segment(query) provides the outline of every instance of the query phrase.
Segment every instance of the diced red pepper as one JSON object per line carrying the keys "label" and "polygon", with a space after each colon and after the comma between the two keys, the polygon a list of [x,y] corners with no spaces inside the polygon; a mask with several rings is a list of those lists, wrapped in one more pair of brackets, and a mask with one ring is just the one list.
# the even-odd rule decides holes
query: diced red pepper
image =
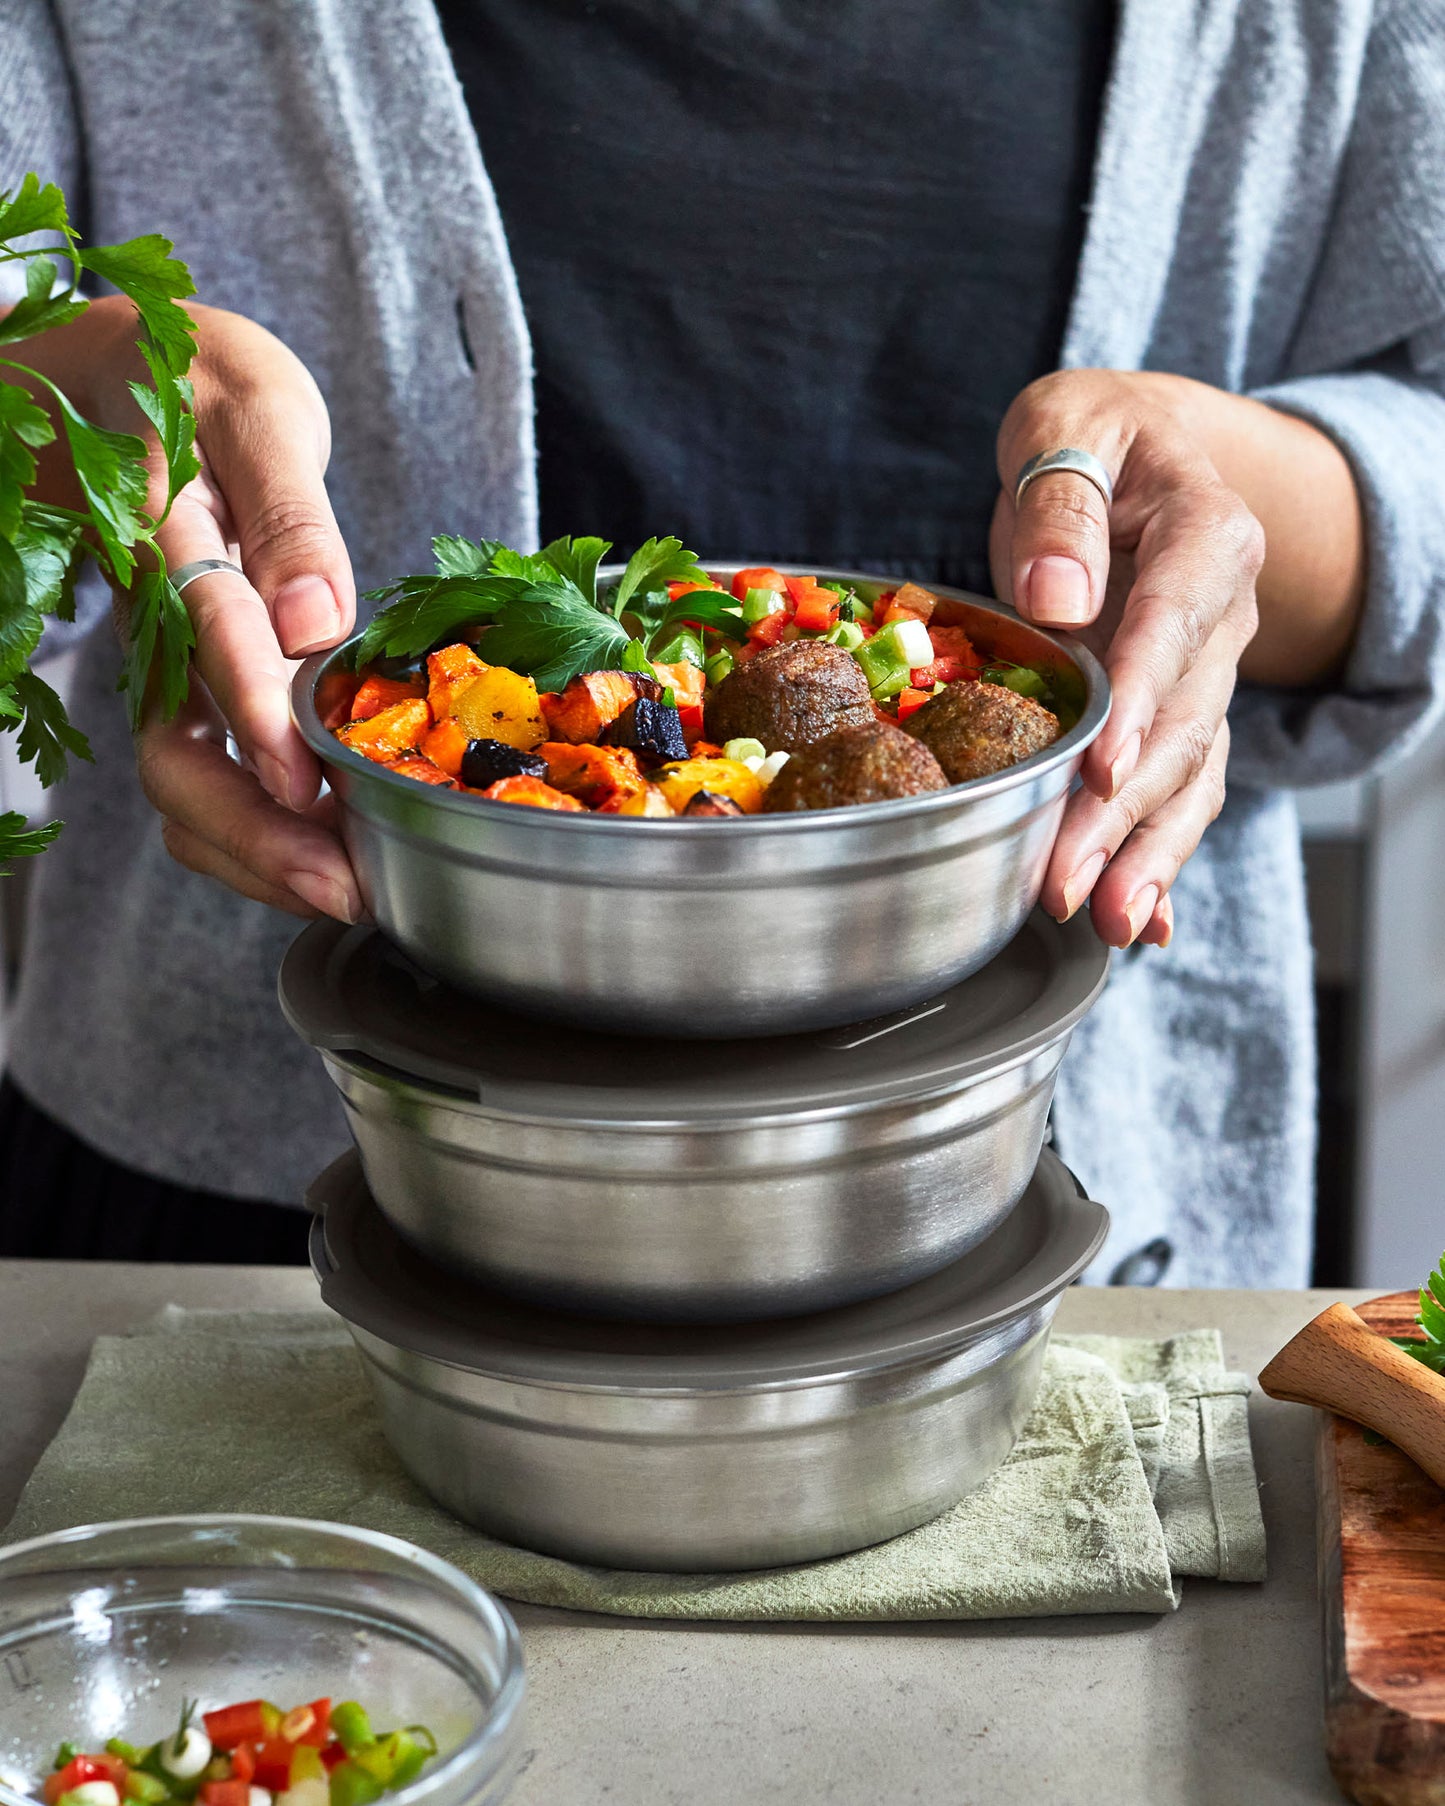
{"label": "diced red pepper", "polygon": [[235,1747],[230,1753],[232,1778],[249,1783],[254,1778],[256,1763],[255,1751],[251,1744],[244,1742]]}
{"label": "diced red pepper", "polygon": [[[311,1702],[304,1708],[297,1708],[298,1712],[309,1711],[312,1716],[309,1728],[291,1740],[320,1749],[330,1740],[330,1726],[332,1702],[328,1696]],[[283,1736],[287,1733],[283,1721]]]}
{"label": "diced red pepper", "polygon": [[785,594],[787,581],[778,571],[771,567],[752,567],[737,572],[732,581],[732,593],[735,599],[743,600],[750,588],[771,590]]}
{"label": "diced red pepper", "polygon": [[108,1753],[88,1754],[82,1753],[75,1757],[60,1770],[47,1774],[42,1785],[42,1795],[48,1806],[53,1806],[60,1796],[88,1782],[111,1781],[122,1795],[128,1771],[123,1759]]}
{"label": "diced red pepper", "polygon": [[698,591],[704,591],[712,593],[726,593],[719,591],[719,586],[710,582],[681,581],[670,583],[666,586],[669,599],[675,601],[681,596]]}
{"label": "diced red pepper", "polygon": [[981,666],[983,661],[979,658],[965,629],[955,626],[939,626],[930,621],[929,629],[936,656],[941,657],[956,657]]}
{"label": "diced red pepper", "polygon": [[779,610],[763,617],[748,628],[748,640],[756,647],[763,648],[777,645],[784,639],[787,629],[792,623],[787,610]]}
{"label": "diced red pepper", "polygon": [[284,1792],[290,1785],[293,1746],[276,1737],[263,1742],[256,1747],[253,1783],[274,1792]]}
{"label": "diced red pepper", "polygon": [[705,732],[704,708],[702,704],[685,704],[679,703],[678,712],[685,743],[692,749]]}
{"label": "diced red pepper", "polygon": [[796,608],[795,623],[802,632],[826,632],[838,622],[841,601],[835,592],[817,587],[795,595]]}
{"label": "diced red pepper", "polygon": [[202,1783],[198,1797],[201,1806],[249,1806],[250,1783],[236,1778],[225,1780],[213,1780]]}
{"label": "diced red pepper", "polygon": [[963,680],[976,679],[980,668],[969,660],[950,656],[937,658],[926,666],[914,668],[911,674],[911,681],[914,687],[930,690],[938,683],[947,684]]}
{"label": "diced red pepper", "polygon": [[897,705],[897,721],[901,723],[923,706],[931,697],[931,690],[911,687],[906,687],[899,693]]}
{"label": "diced red pepper", "polygon": [[323,1747],[320,1752],[321,1760],[328,1774],[342,1762],[346,1760],[346,1750],[339,1742],[332,1742]]}

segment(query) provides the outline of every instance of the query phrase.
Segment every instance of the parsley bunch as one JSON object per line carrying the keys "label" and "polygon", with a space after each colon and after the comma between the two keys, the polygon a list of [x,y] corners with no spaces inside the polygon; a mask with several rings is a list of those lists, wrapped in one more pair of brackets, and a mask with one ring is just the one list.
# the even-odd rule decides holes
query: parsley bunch
{"label": "parsley bunch", "polygon": [[521,554],[495,541],[445,536],[432,540],[436,572],[406,577],[366,596],[384,604],[351,650],[357,667],[380,657],[415,657],[478,622],[488,624],[487,660],[532,676],[541,690],[557,690],[586,672],[612,668],[651,673],[651,658],[665,653],[685,622],[697,622],[740,640],[746,631],[732,597],[700,589],[672,601],[667,584],[710,580],[678,538],[649,538],[633,555],[620,576],[600,591],[597,571],[611,544],[597,537],[562,537],[535,554]]}
{"label": "parsley bunch", "polygon": [[1400,1348],[1437,1374],[1445,1373],[1445,1254],[1440,1262],[1427,1278],[1426,1284],[1419,1294],[1420,1311],[1415,1321],[1425,1333],[1424,1339],[1391,1338]]}
{"label": "parsley bunch", "polygon": [[[91,556],[113,586],[130,592],[129,643],[122,682],[133,727],[137,722],[154,663],[161,706],[169,718],[185,698],[194,636],[182,599],[170,582],[155,536],[177,494],[199,471],[188,369],[194,353],[194,323],[179,303],[195,291],[189,273],[166,239],[152,234],[115,246],[81,247],[60,189],[28,174],[15,192],[0,192],[0,264],[24,263],[27,294],[0,319],[0,731],[18,731],[18,752],[47,788],[65,777],[68,756],[92,758],[86,739],[69,722],[59,696],[29,669],[47,618],[74,619],[74,583],[83,560]],[[129,298],[139,318],[138,345],[150,379],[128,385],[159,440],[167,470],[167,494],[159,516],[148,514],[147,444],[139,436],[105,429],[84,418],[55,384],[6,349],[77,318],[88,304],[78,291],[83,271],[104,279]],[[18,380],[20,376],[50,392],[85,505],[80,511],[45,505],[28,496],[38,472],[34,452],[57,437],[50,417]],[[60,831],[59,821],[31,830],[17,812],[0,813],[0,867],[17,856],[37,853]],[[39,232],[59,237],[59,247],[21,248],[17,241]]]}

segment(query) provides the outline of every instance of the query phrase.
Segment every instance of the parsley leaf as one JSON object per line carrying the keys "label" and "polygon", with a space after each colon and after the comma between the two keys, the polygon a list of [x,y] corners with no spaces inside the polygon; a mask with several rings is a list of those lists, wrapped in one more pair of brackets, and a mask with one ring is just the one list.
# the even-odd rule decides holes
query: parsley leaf
{"label": "parsley leaf", "polygon": [[614,616],[620,616],[635,592],[660,588],[673,581],[708,581],[707,575],[697,563],[695,554],[685,549],[679,539],[669,537],[661,539],[650,538],[636,551],[628,562],[609,602]]}
{"label": "parsley leaf", "polygon": [[9,686],[28,666],[29,660],[39,643],[43,629],[43,619],[29,599],[26,568],[19,553],[11,543],[0,539],[0,685]]}
{"label": "parsley leaf", "polygon": [[167,466],[167,496],[161,519],[167,514],[177,494],[200,472],[201,464],[194,448],[195,428],[192,385],[187,378],[173,375],[147,329],[143,329],[139,347],[153,378],[154,387],[132,381],[128,386],[134,398],[155,429]]}
{"label": "parsley leaf", "polygon": [[474,541],[461,536],[442,535],[433,538],[431,543],[438,573],[443,576],[482,575],[489,573],[493,567],[493,560],[502,547],[500,542],[488,540]]}
{"label": "parsley leaf", "polygon": [[575,587],[590,604],[596,604],[596,581],[598,566],[611,548],[611,543],[596,537],[579,537],[565,536],[554,541],[543,549],[539,556]]}
{"label": "parsley leaf", "polygon": [[492,618],[503,605],[531,588],[525,578],[484,576],[411,577],[383,595],[400,593],[399,599],[377,612],[351,650],[351,663],[355,669],[380,656],[407,657],[421,654],[469,625]]}
{"label": "parsley leaf", "polygon": [[137,566],[131,548],[148,534],[154,523],[145,511],[148,489],[145,442],[133,434],[110,431],[86,420],[59,391],[55,390],[75,472],[113,575],[122,586],[128,586]]}
{"label": "parsley leaf", "polygon": [[533,584],[545,584],[555,579],[559,574],[543,554],[522,554],[504,546],[498,546],[489,567],[491,573],[519,578]]}
{"label": "parsley leaf", "polygon": [[22,237],[37,231],[51,231],[63,235],[68,241],[74,236],[70,228],[65,197],[58,186],[46,183],[43,188],[36,173],[25,174],[19,190],[12,192],[0,191],[0,241]]}
{"label": "parsley leaf", "polygon": [[47,788],[62,780],[66,774],[68,753],[91,762],[93,756],[86,739],[69,721],[61,699],[42,679],[28,670],[18,674],[9,687],[12,695],[23,711],[17,749],[21,760],[34,763],[40,783]]}
{"label": "parsley leaf", "polygon": [[194,630],[184,602],[163,568],[141,574],[131,594],[129,653],[117,688],[126,692],[128,714],[133,730],[140,722],[153,660],[159,649],[158,694],[166,719],[172,718],[186,697],[188,686],[187,667],[195,645]]}
{"label": "parsley leaf", "polygon": [[576,676],[600,669],[630,668],[623,661],[637,655],[628,651],[635,643],[618,620],[587,602],[580,593],[555,583],[550,586],[539,585],[503,607],[485,639],[486,660],[531,675],[540,690],[560,690]]}
{"label": "parsley leaf", "polygon": [[196,291],[187,266],[171,255],[174,246],[161,235],[151,234],[118,245],[89,247],[79,252],[79,263],[117,288],[134,304],[151,345],[173,376],[184,376],[194,353],[195,323],[178,303]]}
{"label": "parsley leaf", "polygon": [[32,609],[70,622],[74,619],[74,583],[88,550],[81,539],[87,524],[86,518],[69,510],[52,508],[28,500],[24,505],[21,521],[11,540],[25,568],[27,598]]}
{"label": "parsley leaf", "polygon": [[0,815],[0,868],[16,858],[37,855],[56,838],[64,824],[59,821],[51,821],[38,828],[28,828],[24,817],[17,812],[8,811]]}
{"label": "parsley leaf", "polygon": [[32,449],[51,442],[55,435],[47,414],[20,385],[0,380],[0,537],[13,534],[20,520],[25,490],[34,482],[37,468]]}
{"label": "parsley leaf", "polygon": [[1415,1321],[1425,1331],[1425,1339],[1391,1338],[1405,1352],[1435,1373],[1445,1373],[1445,1254],[1427,1278],[1426,1284],[1419,1294],[1419,1313]]}
{"label": "parsley leaf", "polygon": [[64,324],[85,311],[86,302],[74,296],[73,288],[55,295],[56,265],[51,257],[35,256],[26,266],[27,293],[24,299],[14,304],[6,316],[0,320],[0,343],[14,342]]}

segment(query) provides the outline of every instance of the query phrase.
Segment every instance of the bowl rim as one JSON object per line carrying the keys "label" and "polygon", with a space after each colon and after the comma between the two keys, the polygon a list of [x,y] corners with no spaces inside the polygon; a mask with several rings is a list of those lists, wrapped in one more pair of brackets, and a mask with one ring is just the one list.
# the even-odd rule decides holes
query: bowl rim
{"label": "bowl rim", "polygon": [[[521,1639],[514,1620],[503,1602],[446,1560],[404,1538],[339,1521],[256,1513],[152,1514],[76,1525],[0,1547],[0,1586],[7,1578],[7,1569],[19,1559],[127,1532],[264,1529],[317,1533],[396,1556],[473,1609],[496,1645],[500,1680],[494,1700],[479,1725],[441,1760],[393,1797],[405,1806],[421,1806],[463,1779],[476,1764],[483,1764],[481,1774],[466,1781],[469,1790],[500,1772],[497,1757],[518,1714],[527,1689]],[[0,1782],[0,1801],[6,1806],[36,1806],[35,1799]]]}
{"label": "bowl rim", "polygon": [[[1085,645],[1027,622],[1005,603],[944,584],[929,583],[930,593],[989,612],[1041,638],[1079,667],[1086,684],[1086,704],[1076,724],[1049,747],[1002,772],[907,797],[822,809],[729,818],[638,818],[583,812],[538,810],[427,786],[392,772],[346,747],[321,723],[313,695],[321,675],[361,637],[359,629],[334,646],[307,656],[293,676],[290,694],[292,720],[303,738],[322,762],[412,797],[422,789],[433,807],[474,819],[479,808],[490,821],[527,819],[523,827],[654,837],[659,833],[746,834],[750,836],[829,831],[849,823],[865,827],[902,816],[915,817],[990,799],[1080,756],[1104,728],[1112,705],[1111,687],[1102,663]],[[837,567],[781,563],[770,566],[782,575],[813,575],[836,581],[886,585],[897,580],[889,576]],[[708,573],[727,574],[751,567],[743,560],[699,560]]]}

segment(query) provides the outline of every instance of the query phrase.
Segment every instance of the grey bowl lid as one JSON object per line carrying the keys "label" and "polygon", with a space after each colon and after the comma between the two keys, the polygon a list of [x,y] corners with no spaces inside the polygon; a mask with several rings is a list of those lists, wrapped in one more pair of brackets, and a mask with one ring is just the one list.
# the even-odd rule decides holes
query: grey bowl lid
{"label": "grey bowl lid", "polygon": [[298,1034],[323,1052],[374,1062],[426,1089],[443,1087],[503,1113],[580,1122],[687,1122],[788,1115],[807,1110],[846,1110],[901,1097],[913,1098],[1007,1068],[1068,1034],[1094,1001],[1107,978],[1109,955],[1084,915],[1062,926],[1037,910],[1009,946],[972,977],[909,1009],[859,1024],[795,1035],[727,1041],[698,1041],[610,1035],[559,1026],[515,1013],[451,989],[421,970],[375,929],[319,920],[303,930],[283,958],[278,987],[282,1010]]}
{"label": "grey bowl lid", "polygon": [[312,1229],[311,1258],[325,1302],[351,1325],[403,1352],[501,1379],[626,1392],[714,1391],[812,1382],[874,1372],[961,1348],[1054,1300],[1090,1263],[1107,1234],[1108,1213],[1086,1197],[1064,1164],[1046,1149],[1022,1200],[986,1241],[941,1272],[883,1297],[804,1316],[733,1325],[659,1325],[593,1318],[539,1308],[448,1272],[414,1249],[386,1220],[369,1194],[356,1153],[344,1154],[313,1184],[307,1201],[322,1212]]}

